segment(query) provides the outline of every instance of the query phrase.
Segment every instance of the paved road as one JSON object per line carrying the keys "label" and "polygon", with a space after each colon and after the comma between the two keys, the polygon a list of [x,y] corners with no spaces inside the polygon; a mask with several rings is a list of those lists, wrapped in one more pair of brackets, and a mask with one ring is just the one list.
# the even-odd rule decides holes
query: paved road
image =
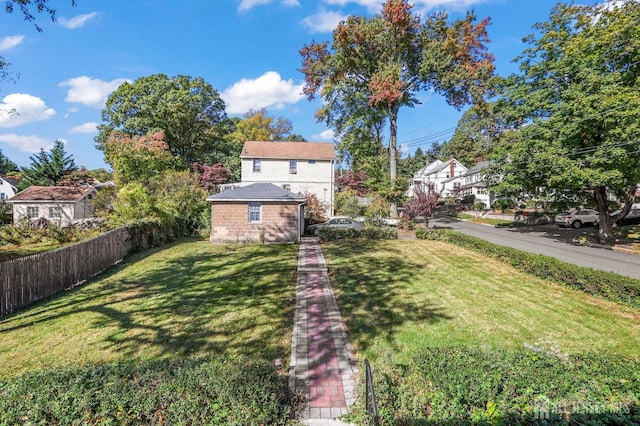
{"label": "paved road", "polygon": [[640,279],[640,256],[618,252],[607,248],[603,248],[573,245],[571,241],[577,233],[594,231],[566,229],[551,225],[517,228],[497,228],[490,226],[462,221],[451,221],[435,220],[428,223],[432,227],[447,227],[462,233],[484,239],[493,243],[514,248],[533,253],[542,254],[556,258],[566,262],[601,270],[610,271],[622,275]]}

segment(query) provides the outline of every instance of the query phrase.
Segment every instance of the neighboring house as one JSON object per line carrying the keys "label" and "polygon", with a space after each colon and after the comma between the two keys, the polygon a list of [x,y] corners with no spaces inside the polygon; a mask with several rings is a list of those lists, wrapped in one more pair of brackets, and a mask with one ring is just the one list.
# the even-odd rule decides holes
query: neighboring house
{"label": "neighboring house", "polygon": [[292,192],[270,183],[257,183],[216,194],[206,197],[211,204],[211,228],[210,241],[214,243],[231,242],[299,242],[300,238],[304,231],[304,210],[305,198]]}
{"label": "neighboring house", "polygon": [[462,177],[468,170],[465,166],[454,158],[452,158],[447,161],[436,160],[427,164],[421,169],[415,173],[410,183],[407,195],[411,197],[414,195],[414,187],[417,185],[422,185],[426,188],[429,184],[433,184],[434,191],[440,194],[441,198],[456,197],[464,181]]}
{"label": "neighboring house", "polygon": [[474,195],[475,199],[474,203],[483,203],[486,209],[491,208],[495,199],[494,195],[487,186],[484,170],[492,164],[492,161],[479,161],[476,165],[471,168],[468,172],[463,175],[464,183],[461,189],[461,195],[465,196],[470,195]]}
{"label": "neighboring house", "polygon": [[74,220],[93,217],[92,201],[97,191],[93,186],[72,187],[68,186],[31,186],[17,194],[8,201],[13,204],[13,224],[18,224],[22,218],[33,220],[44,218],[61,226],[68,226]]}
{"label": "neighboring house", "polygon": [[232,187],[245,186],[255,183],[270,183],[297,194],[315,194],[320,202],[327,207],[329,216],[333,213],[334,197],[334,172],[336,157],[333,143],[309,142],[285,142],[247,141],[244,145],[240,156],[241,160],[241,184],[230,184],[227,188]]}
{"label": "neighboring house", "polygon": [[13,178],[8,177],[6,176],[0,176],[0,202],[6,201],[12,197],[17,193],[17,186],[20,180]]}

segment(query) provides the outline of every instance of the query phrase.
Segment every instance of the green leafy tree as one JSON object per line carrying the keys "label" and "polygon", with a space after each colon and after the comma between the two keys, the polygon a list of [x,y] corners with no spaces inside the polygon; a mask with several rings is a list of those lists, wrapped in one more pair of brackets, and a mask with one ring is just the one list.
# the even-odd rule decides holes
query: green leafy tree
{"label": "green leafy tree", "polygon": [[[333,34],[333,44],[312,42],[301,49],[302,68],[306,81],[304,92],[310,100],[319,94],[325,101],[325,106],[317,113],[317,118],[332,127],[338,123],[348,123],[355,113],[379,124],[388,119],[389,129],[388,158],[389,163],[387,185],[392,189],[397,183],[397,120],[400,107],[414,107],[419,101],[416,95],[423,90],[432,90],[443,95],[450,104],[458,108],[470,102],[479,101],[483,98],[487,82],[494,72],[493,59],[486,49],[488,18],[475,24],[475,16],[469,13],[465,19],[449,23],[446,13],[432,14],[422,24],[407,0],[387,0],[382,7],[382,13],[370,19],[354,15],[339,24]],[[392,198],[391,214],[397,217],[397,202]],[[385,196],[391,196],[397,191],[391,190]],[[365,104],[369,106],[370,113],[366,114]],[[353,99],[355,107],[349,107]]]}
{"label": "green leafy tree", "polygon": [[348,187],[343,190],[339,192],[335,195],[335,209],[337,214],[352,217],[356,217],[361,216],[363,209],[358,202],[358,194],[356,190],[355,190]]}
{"label": "green leafy tree", "polygon": [[239,120],[236,124],[235,129],[227,138],[241,146],[246,141],[306,141],[301,136],[293,133],[293,125],[291,121],[284,117],[274,117],[267,112],[266,109],[252,110],[245,114],[243,119]]}
{"label": "green leafy tree", "polygon": [[16,164],[3,154],[1,150],[0,151],[0,175],[5,175],[9,173],[18,171],[18,168]]}
{"label": "green leafy tree", "polygon": [[538,35],[525,38],[529,46],[518,59],[521,73],[509,77],[502,83],[503,95],[497,106],[514,127],[510,138],[501,145],[502,163],[499,173],[505,177],[497,191],[505,195],[520,195],[524,193],[535,193],[555,201],[567,200],[575,204],[595,205],[599,213],[599,239],[604,244],[614,244],[613,224],[617,218],[610,218],[610,196],[617,196],[624,204],[623,215],[630,210],[640,175],[640,2],[629,2],[589,6],[559,4],[552,10],[549,20],[535,25]]}
{"label": "green leafy tree", "polygon": [[488,108],[470,107],[463,115],[458,123],[453,137],[442,145],[441,156],[446,159],[452,156],[466,166],[471,167],[481,159],[489,158],[493,151],[495,142],[499,136],[500,127],[500,123],[496,116],[492,114]]}
{"label": "green leafy tree", "polygon": [[21,169],[22,175],[22,179],[19,184],[19,189],[23,189],[29,186],[35,185],[42,186],[53,186],[66,175],[78,169],[72,156],[65,153],[64,144],[61,140],[56,140],[52,149],[48,153],[42,148],[38,154],[30,156],[31,163],[30,167]]}
{"label": "green leafy tree", "polygon": [[290,120],[282,116],[276,117],[269,114],[264,108],[256,110],[251,110],[245,114],[242,119],[238,118],[232,119],[234,124],[234,130],[227,134],[225,138],[228,142],[229,154],[223,163],[230,173],[232,181],[239,181],[241,168],[240,154],[245,141],[294,141],[301,142],[306,140],[300,135],[293,133],[293,125]]}
{"label": "green leafy tree", "polygon": [[113,227],[119,226],[139,220],[143,220],[153,218],[160,218],[163,222],[171,219],[161,210],[157,208],[157,200],[152,195],[147,187],[139,182],[130,182],[118,190],[117,195],[111,202],[109,206],[110,212],[107,217],[108,223]]}
{"label": "green leafy tree", "polygon": [[112,132],[116,130],[131,137],[141,137],[160,130],[164,131],[167,144],[170,152],[181,160],[185,167],[194,162],[213,164],[223,160],[229,152],[229,146],[225,141],[224,136],[230,129],[224,103],[215,89],[201,78],[193,78],[181,75],[170,78],[163,74],[157,74],[140,78],[132,83],[125,82],[108,97],[105,107],[102,111],[102,119],[105,123],[98,126],[99,133],[96,137],[97,148],[103,150]]}
{"label": "green leafy tree", "polygon": [[156,212],[161,212],[158,217],[166,217],[179,218],[183,223],[188,233],[192,233],[200,229],[203,225],[203,216],[208,210],[208,204],[206,200],[207,192],[200,187],[198,181],[198,175],[190,171],[167,171],[159,175],[153,177],[150,182],[149,189],[150,193],[155,200],[155,204]]}
{"label": "green leafy tree", "polygon": [[138,182],[146,185],[152,177],[159,175],[168,170],[179,170],[182,165],[179,159],[170,153],[168,145],[165,141],[165,134],[161,131],[144,137],[133,137],[117,131],[111,134],[104,145],[105,161],[112,166],[114,181],[121,187],[133,182]]}

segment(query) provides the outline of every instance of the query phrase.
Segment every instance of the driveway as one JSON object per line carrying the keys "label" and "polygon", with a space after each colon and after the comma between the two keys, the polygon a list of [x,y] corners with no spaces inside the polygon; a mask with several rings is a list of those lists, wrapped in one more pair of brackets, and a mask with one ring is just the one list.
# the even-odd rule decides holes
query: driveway
{"label": "driveway", "polygon": [[608,248],[592,247],[571,244],[574,238],[586,232],[597,232],[597,228],[585,228],[576,230],[571,228],[560,228],[555,225],[544,225],[516,228],[498,228],[491,226],[445,218],[429,221],[429,227],[448,228],[469,235],[484,239],[495,244],[511,247],[532,253],[547,255],[556,258],[565,262],[600,270],[608,271],[633,278],[640,279],[640,256],[632,254],[621,253]]}

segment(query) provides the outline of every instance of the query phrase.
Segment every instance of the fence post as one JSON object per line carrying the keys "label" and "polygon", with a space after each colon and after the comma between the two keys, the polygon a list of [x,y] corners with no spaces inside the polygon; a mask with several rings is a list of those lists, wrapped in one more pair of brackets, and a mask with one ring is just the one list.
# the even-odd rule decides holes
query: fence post
{"label": "fence post", "polygon": [[373,426],[379,426],[379,421],[377,405],[374,389],[371,369],[369,361],[365,358],[366,392],[365,390],[366,408],[367,413],[371,418]]}

